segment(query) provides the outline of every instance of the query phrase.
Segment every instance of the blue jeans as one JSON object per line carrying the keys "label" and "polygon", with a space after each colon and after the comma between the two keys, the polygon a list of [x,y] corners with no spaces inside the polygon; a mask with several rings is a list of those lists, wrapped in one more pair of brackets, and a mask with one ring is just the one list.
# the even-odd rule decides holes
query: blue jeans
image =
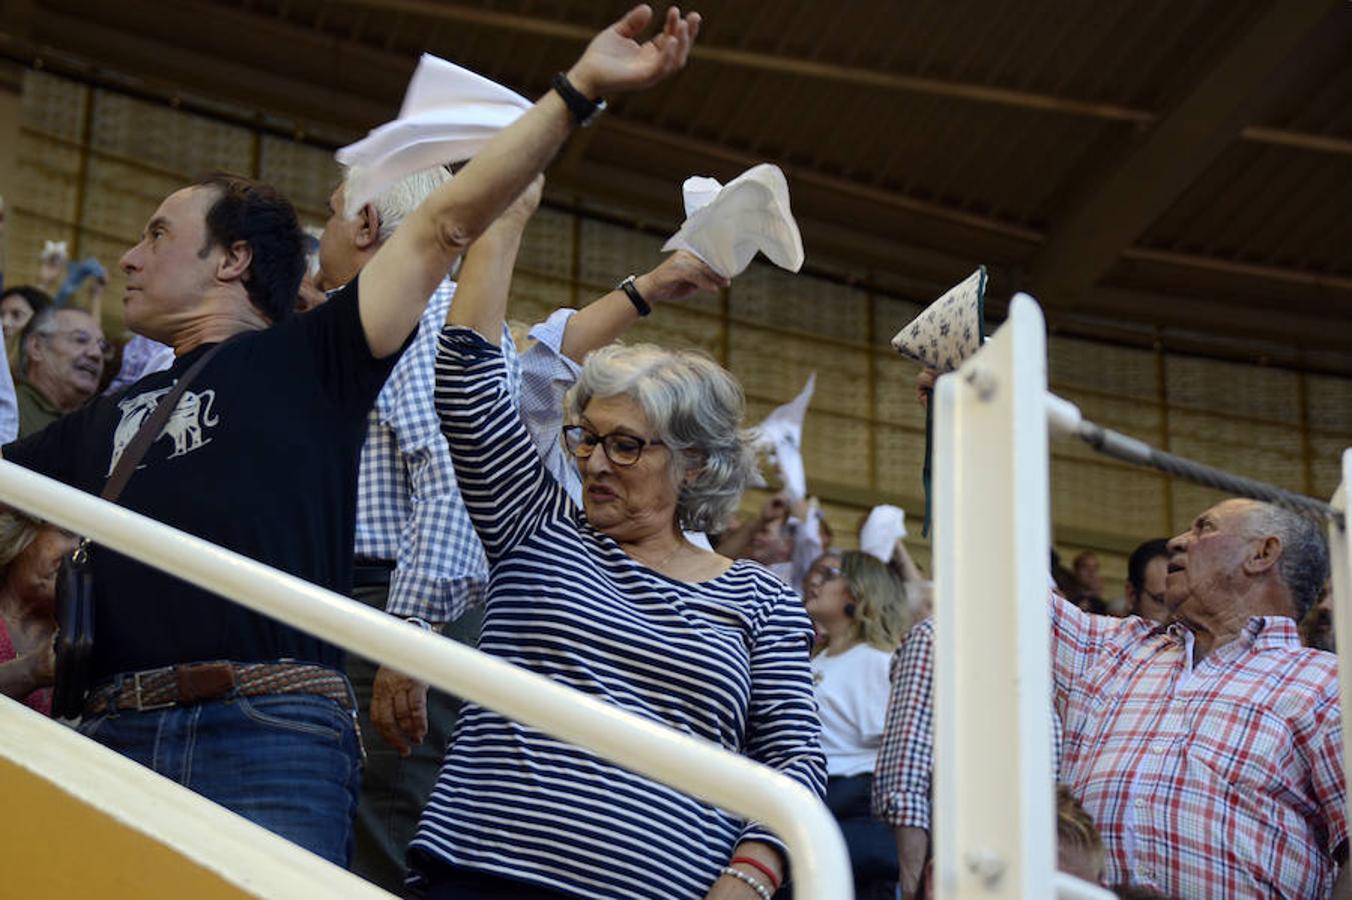
{"label": "blue jeans", "polygon": [[360,787],[362,761],[352,715],[331,699],[308,694],[279,694],[246,698],[238,696],[194,705],[142,712],[121,711],[82,721],[79,732],[230,810],[344,868],[351,856],[352,822]]}

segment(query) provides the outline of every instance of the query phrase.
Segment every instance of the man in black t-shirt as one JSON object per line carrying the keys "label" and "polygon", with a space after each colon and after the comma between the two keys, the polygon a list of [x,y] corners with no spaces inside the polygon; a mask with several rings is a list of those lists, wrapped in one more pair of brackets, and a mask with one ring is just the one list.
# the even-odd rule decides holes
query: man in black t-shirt
{"label": "man in black t-shirt", "polygon": [[[124,314],[131,329],[176,348],[176,363],[65,417],[37,434],[4,448],[4,458],[93,493],[99,492],[137,430],[187,369],[214,345],[227,342],[196,376],[118,500],[119,504],[320,585],[344,592],[350,588],[356,469],[367,413],[395,359],[401,342],[368,342],[355,286],[310,316],[293,316],[304,260],[303,238],[292,206],[268,187],[223,174],[206,178],[166,198],[148,224],[142,241],[121,259],[128,280]],[[360,778],[360,751],[339,649],[108,549],[92,549],[96,629],[92,689],[81,732],[342,865],[348,857],[350,815]]]}
{"label": "man in black t-shirt", "polygon": [[[319,310],[293,317],[303,265],[302,239],[292,207],[267,187],[229,176],[212,176],[166,197],[121,265],[127,276],[125,319],[132,331],[175,348],[175,364],[68,416],[38,434],[4,447],[4,458],[89,491],[98,492],[148,412],[209,347],[228,341],[194,379],[118,500],[127,507],[336,591],[350,588],[357,465],[367,411],[435,289],[456,260],[539,175],[575,125],[600,111],[590,99],[655,84],[682,66],[699,19],[669,12],[661,34],[642,45],[634,39],[651,14],[639,7],[595,38],[581,59],[535,106],[491,141],[458,177],[441,186],[411,214],[348,286]],[[81,732],[338,863],[346,863],[361,763],[340,652],[330,645],[113,552],[95,548],[95,679]]]}

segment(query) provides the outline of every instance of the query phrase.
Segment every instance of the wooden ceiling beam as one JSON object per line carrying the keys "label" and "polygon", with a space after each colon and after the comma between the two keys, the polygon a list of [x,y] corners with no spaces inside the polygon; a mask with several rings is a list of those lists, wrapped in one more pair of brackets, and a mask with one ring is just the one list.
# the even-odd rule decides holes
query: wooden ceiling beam
{"label": "wooden ceiling beam", "polygon": [[1341,3],[1336,0],[1282,0],[1255,18],[1163,118],[1096,183],[1086,184],[1079,203],[1057,217],[1055,227],[1031,262],[1029,281],[1045,305],[1074,306],[1124,252],[1196,179],[1239,133],[1265,83],[1289,60],[1302,42]]}
{"label": "wooden ceiling beam", "polygon": [[318,123],[330,119],[342,128],[352,121],[362,132],[386,120],[394,111],[416,63],[415,55],[392,53],[305,26],[203,0],[176,0],[171,5],[154,0],[121,0],[113,5],[94,0],[47,0],[38,7],[32,38],[50,47],[68,50],[96,63],[117,63],[116,70],[132,76],[163,69],[185,84],[204,84],[206,96],[228,94],[232,102],[266,110],[298,99],[312,101],[301,117]]}
{"label": "wooden ceiling beam", "polygon": [[[1339,326],[1326,316],[1301,314],[1288,311],[1274,314],[1269,304],[1239,304],[1231,300],[1217,301],[1104,285],[1090,289],[1075,310],[1049,310],[1049,319],[1084,333],[1082,316],[1156,327],[1166,339],[1172,334],[1191,338],[1208,337],[1221,342],[1246,339],[1271,345],[1286,345],[1296,356],[1301,351],[1345,351],[1352,336],[1352,325]],[[1349,363],[1343,374],[1352,374],[1352,357]]]}
{"label": "wooden ceiling beam", "polygon": [[[974,214],[941,204],[909,197],[788,164],[780,164],[790,181],[818,186],[849,196],[938,219],[1022,242],[1040,242],[1044,237],[1036,230]],[[600,127],[608,131],[679,149],[694,158],[715,159],[736,167],[747,168],[764,160],[729,147],[619,118],[599,119]]]}
{"label": "wooden ceiling beam", "polygon": [[[703,42],[692,48],[691,57],[745,69],[922,95],[1134,124],[1144,128],[1155,124],[1160,117],[1156,112],[1124,105],[929,76],[918,76],[816,59],[807,59]],[[417,14],[430,18],[530,34],[538,37],[566,40],[583,45],[595,35],[590,27],[514,13],[477,8],[440,0],[330,0],[338,4]],[[1238,137],[1247,141],[1341,155],[1352,155],[1352,141],[1333,136],[1259,126],[1241,127]]]}
{"label": "wooden ceiling beam", "polygon": [[[215,56],[205,56],[202,48],[169,45],[46,8],[37,11],[33,29],[41,40],[29,50],[36,53],[50,45],[114,72],[132,73],[158,84],[167,97],[175,90],[194,92],[295,119],[299,127],[331,134],[356,135],[390,115],[398,98],[391,95],[387,102],[346,92],[321,81],[312,82],[286,78]],[[866,203],[994,236],[1014,247],[1039,245],[1047,238],[1037,230],[823,174],[804,167],[783,166],[792,182],[840,196],[846,204]],[[566,171],[588,156],[586,145],[608,133],[673,148],[689,157],[692,171],[713,161],[740,170],[762,160],[725,146],[616,117],[602,118],[575,150],[565,151]],[[1314,283],[1340,291],[1352,289],[1347,279],[1269,267],[1257,267],[1183,253],[1162,254],[1133,249],[1128,254],[1145,254],[1154,262],[1291,283]],[[360,51],[334,39],[316,36],[298,27],[274,23],[272,37],[300,47],[323,43],[325,56],[347,58]],[[239,15],[195,1],[190,12],[209,29],[231,30],[223,16]],[[381,52],[361,50],[361,61],[385,72],[412,63],[397,54],[369,55]],[[140,15],[153,11],[148,0],[127,0],[123,14]]]}
{"label": "wooden ceiling beam", "polygon": [[[359,134],[388,118],[397,108],[397,97],[385,102],[316,80],[312,81],[276,75],[266,69],[208,53],[203,48],[168,43],[101,24],[82,17],[40,8],[33,23],[32,41],[7,40],[4,50],[12,55],[81,61],[86,68],[132,76],[141,87],[171,97],[179,93],[188,93],[294,119],[299,130],[314,130],[333,136]],[[201,28],[227,30],[227,23],[203,20]],[[137,0],[128,0],[129,5],[145,5]]]}

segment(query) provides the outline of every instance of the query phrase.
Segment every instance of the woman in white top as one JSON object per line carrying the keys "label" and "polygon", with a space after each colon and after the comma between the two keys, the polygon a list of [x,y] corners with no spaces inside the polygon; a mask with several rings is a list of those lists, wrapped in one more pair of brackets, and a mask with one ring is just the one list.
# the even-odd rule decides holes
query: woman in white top
{"label": "woman in white top", "polygon": [[896,847],[889,829],[871,816],[869,801],[873,773],[884,725],[890,685],[888,665],[909,624],[903,583],[886,565],[864,552],[847,551],[837,556],[825,555],[813,567],[805,583],[805,606],[818,632],[818,647],[811,664],[822,727],[822,748],[827,757],[828,781],[827,803],[840,822],[853,862],[856,898],[892,897],[897,869]]}

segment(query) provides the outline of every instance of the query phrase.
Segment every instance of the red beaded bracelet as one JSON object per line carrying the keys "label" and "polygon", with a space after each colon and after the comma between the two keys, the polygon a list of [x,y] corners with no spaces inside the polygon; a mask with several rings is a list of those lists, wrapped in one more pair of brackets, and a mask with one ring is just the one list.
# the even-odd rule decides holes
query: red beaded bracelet
{"label": "red beaded bracelet", "polygon": [[752,858],[744,856],[736,856],[730,861],[730,865],[745,864],[754,868],[764,875],[770,881],[772,892],[777,892],[780,887],[780,881],[771,868],[762,862]]}

